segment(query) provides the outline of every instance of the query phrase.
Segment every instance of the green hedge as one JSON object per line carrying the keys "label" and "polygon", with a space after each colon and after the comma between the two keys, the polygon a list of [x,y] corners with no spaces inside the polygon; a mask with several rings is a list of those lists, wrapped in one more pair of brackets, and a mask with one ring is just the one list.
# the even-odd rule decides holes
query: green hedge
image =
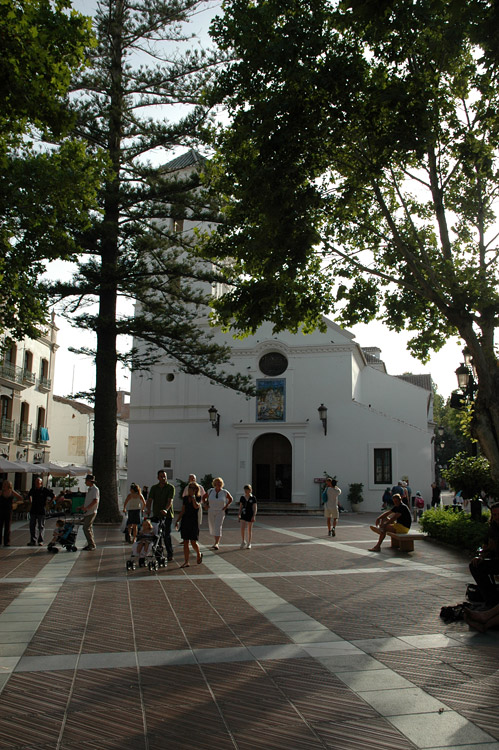
{"label": "green hedge", "polygon": [[482,521],[472,521],[470,515],[461,511],[447,510],[434,508],[426,511],[422,516],[420,522],[422,529],[433,538],[473,553],[486,542],[488,533],[488,522],[490,515],[489,511],[482,513]]}

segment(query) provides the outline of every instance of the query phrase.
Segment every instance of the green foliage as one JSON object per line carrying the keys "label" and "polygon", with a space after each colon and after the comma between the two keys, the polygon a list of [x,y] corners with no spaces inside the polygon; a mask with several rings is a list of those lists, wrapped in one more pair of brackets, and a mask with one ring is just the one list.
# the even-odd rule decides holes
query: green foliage
{"label": "green foliage", "polygon": [[[434,431],[435,449],[435,455],[437,463],[443,466],[449,462],[455,455],[461,452],[472,454],[472,444],[469,433],[469,421],[466,430],[462,423],[464,418],[465,411],[457,410],[450,407],[450,398],[445,401],[441,395],[434,389],[434,396],[433,419],[437,426],[443,427],[443,435],[439,434],[436,427]],[[443,441],[443,447],[440,445]]]}
{"label": "green foliage", "polygon": [[462,491],[464,498],[471,498],[480,497],[481,490],[495,498],[499,498],[499,484],[492,479],[488,460],[483,456],[471,456],[465,453],[458,453],[448,464],[448,468],[442,472],[444,478],[455,491]]}
{"label": "green foliage", "polygon": [[72,72],[83,67],[85,50],[92,42],[89,19],[69,9],[71,4],[65,0],[0,0],[0,44],[2,51],[0,62],[0,316],[0,333],[6,332],[15,340],[27,335],[36,338],[47,314],[47,297],[36,282],[50,259],[70,257],[78,248],[74,235],[89,226],[88,211],[96,205],[95,192],[103,165],[96,159],[89,160],[83,145],[71,140],[61,140],[73,122],[67,94]]}
{"label": "green foliage", "polygon": [[68,477],[52,477],[52,487],[60,487],[63,489],[70,489],[70,488],[78,485],[78,481],[76,478],[67,476]]}
{"label": "green foliage", "polygon": [[348,492],[347,499],[352,504],[358,504],[362,503],[364,499],[363,496],[363,483],[350,483]]}
{"label": "green foliage", "polygon": [[201,479],[199,483],[203,488],[207,491],[212,488],[213,484],[214,476],[210,473],[206,473]]}
{"label": "green foliage", "polygon": [[498,22],[494,3],[431,0],[387,2],[380,7],[378,0],[331,2],[327,0],[269,0],[260,3],[226,0],[223,14],[213,22],[212,36],[233,60],[220,79],[215,95],[223,99],[232,119],[216,136],[218,154],[213,164],[212,185],[223,195],[222,222],[206,251],[217,258],[235,257],[235,268],[248,282],[219,302],[218,311],[221,320],[252,330],[264,320],[273,320],[276,330],[320,323],[324,312],[347,324],[379,318],[395,331],[407,329],[414,333],[408,348],[423,361],[453,334],[459,333],[472,355],[479,383],[471,426],[499,481],[499,369],[493,334],[499,323],[499,257],[496,251],[496,227],[499,214],[499,97],[496,44],[491,35]]}
{"label": "green foliage", "polygon": [[27,335],[36,338],[47,314],[48,294],[39,279],[46,269],[46,263],[56,259],[72,259],[79,250],[77,236],[90,227],[89,209],[96,206],[96,192],[104,164],[100,157],[89,157],[83,144],[66,138],[56,150],[38,152],[28,149],[8,155],[4,170],[0,170],[0,214],[2,218],[0,233],[0,332],[8,332],[9,336],[18,340]]}
{"label": "green foliage", "polygon": [[72,73],[84,65],[86,48],[93,42],[90,19],[72,10],[70,0],[0,0],[0,44],[2,51],[0,62],[0,162],[2,169],[7,152],[19,144],[23,136],[34,127],[57,138],[67,131],[72,119],[67,103],[67,95]]}
{"label": "green foliage", "polygon": [[435,508],[425,511],[420,520],[421,529],[433,538],[467,551],[473,553],[486,542],[488,531],[486,522],[489,516],[484,513],[481,521],[472,521],[471,516],[461,511],[447,510]]}

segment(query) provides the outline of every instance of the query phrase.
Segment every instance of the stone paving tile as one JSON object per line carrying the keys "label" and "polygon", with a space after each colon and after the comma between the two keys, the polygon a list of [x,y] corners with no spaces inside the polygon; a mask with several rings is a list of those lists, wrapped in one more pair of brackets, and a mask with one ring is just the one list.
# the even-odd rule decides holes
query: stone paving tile
{"label": "stone paving tile", "polygon": [[47,676],[43,673],[23,673],[13,675],[2,693],[0,703],[0,748],[7,750],[18,748],[55,748],[64,716],[67,701],[72,682],[72,673],[50,673],[50,691],[47,690]]}
{"label": "stone paving tile", "polygon": [[499,709],[499,698],[496,692],[496,703],[492,706],[486,706],[482,705],[478,709],[464,708],[461,710],[461,714],[467,719],[475,724],[490,735],[498,740],[499,740],[499,727],[498,723]]}
{"label": "stone paving tile", "polygon": [[389,721],[420,748],[430,748],[440,745],[447,746],[454,750],[462,744],[486,742],[490,740],[490,736],[478,727],[468,722],[466,718],[452,711],[445,711],[441,713],[429,713],[390,717]]}
{"label": "stone paving tile", "polygon": [[79,653],[93,593],[94,585],[90,583],[79,584],[77,590],[70,583],[66,583],[60,589],[51,608],[42,621],[35,635],[31,641],[26,651],[26,655],[41,655],[53,653],[68,654]]}
{"label": "stone paving tile", "polygon": [[[251,551],[239,550],[240,533],[236,518],[227,517],[220,554],[206,553],[206,564],[181,570],[182,553],[175,540],[175,563],[159,573],[141,570],[126,573],[125,562],[131,551],[115,526],[96,527],[98,550],[72,556],[74,564],[29,645],[17,671],[5,661],[4,670],[10,670],[0,698],[0,750],[122,750],[126,747],[153,750],[191,746],[213,750],[268,750],[322,748],[337,750],[408,750],[416,746],[431,747],[418,734],[417,722],[424,725],[427,716],[442,718],[435,707],[444,706],[445,721],[437,722],[434,738],[449,748],[449,736],[474,743],[477,750],[493,750],[490,737],[497,737],[498,689],[495,637],[471,639],[463,622],[447,627],[438,616],[441,605],[463,599],[466,566],[460,553],[429,544],[420,544],[413,555],[403,556],[388,549],[375,558],[363,552],[372,538],[366,523],[342,516],[336,541],[325,541],[323,518],[264,517],[255,530],[255,546]],[[0,611],[22,593],[29,580],[38,575],[37,584],[26,598],[54,594],[48,582],[61,579],[45,551],[20,548],[1,552]],[[324,632],[331,642],[295,644],[303,626],[311,637]],[[407,594],[403,601],[393,595],[393,575],[403,579]],[[394,715],[405,692],[414,716]],[[49,672],[40,671],[40,657],[48,657]],[[207,546],[212,542],[205,526],[200,541]],[[20,543],[26,539],[26,528],[16,531]],[[227,571],[236,586],[222,580]],[[9,634],[8,618],[0,630]],[[246,574],[265,574],[252,580]]]}
{"label": "stone paving tile", "polygon": [[[416,685],[426,690],[433,688],[458,686],[462,686],[467,680],[467,676],[460,670],[442,661],[438,653],[433,650],[427,652],[415,649],[408,651],[386,652],[373,654],[375,658],[401,675],[412,681]],[[436,693],[432,690],[432,694]]]}
{"label": "stone paving tile", "polygon": [[329,750],[372,750],[414,750],[415,745],[407,739],[383,718],[372,718],[366,721],[359,717],[349,721],[333,721],[328,724],[317,726],[317,732],[320,738]]}

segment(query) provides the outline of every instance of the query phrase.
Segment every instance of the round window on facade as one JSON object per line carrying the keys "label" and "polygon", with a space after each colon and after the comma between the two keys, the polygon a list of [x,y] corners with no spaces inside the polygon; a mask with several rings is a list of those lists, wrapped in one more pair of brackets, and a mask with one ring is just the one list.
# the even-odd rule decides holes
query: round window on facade
{"label": "round window on facade", "polygon": [[286,371],[288,364],[287,358],[279,352],[269,352],[261,357],[259,363],[259,367],[262,373],[269,376],[276,376],[280,375]]}
{"label": "round window on facade", "polygon": [[170,373],[169,372],[166,376],[167,383],[168,382],[172,382],[174,379],[174,374]]}

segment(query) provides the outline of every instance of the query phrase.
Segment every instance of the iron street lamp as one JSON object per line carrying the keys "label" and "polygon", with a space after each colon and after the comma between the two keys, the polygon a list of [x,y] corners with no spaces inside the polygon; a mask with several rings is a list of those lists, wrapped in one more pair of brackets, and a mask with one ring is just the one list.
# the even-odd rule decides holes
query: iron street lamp
{"label": "iron street lamp", "polygon": [[217,433],[217,436],[219,436],[220,426],[220,415],[215,407],[212,405],[208,411],[209,415],[210,423],[211,421],[212,428],[216,429]]}
{"label": "iron street lamp", "polygon": [[322,423],[324,431],[324,435],[327,435],[327,408],[322,402],[319,408],[318,407],[319,417]]}
{"label": "iron street lamp", "polygon": [[458,383],[458,387],[463,391],[467,390],[471,373],[470,372],[470,368],[463,363],[454,371],[457,377]]}

